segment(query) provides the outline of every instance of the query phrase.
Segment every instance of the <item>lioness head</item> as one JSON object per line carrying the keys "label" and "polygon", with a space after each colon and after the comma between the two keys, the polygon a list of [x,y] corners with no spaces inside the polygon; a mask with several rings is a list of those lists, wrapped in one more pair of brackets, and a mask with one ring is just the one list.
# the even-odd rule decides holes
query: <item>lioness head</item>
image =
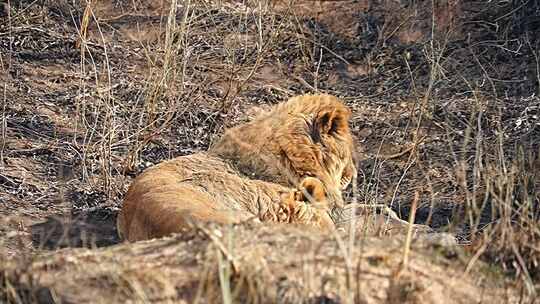
{"label": "lioness head", "polygon": [[253,121],[228,130],[221,139],[210,148],[210,152],[228,160],[243,173],[252,177],[291,186],[296,188],[305,177],[313,177],[321,180],[331,205],[342,206],[343,202],[341,192],[351,181],[356,174],[356,169],[353,158],[354,151],[353,142],[348,123],[351,111],[336,97],[329,95],[320,95],[304,95],[291,98],[287,102],[279,104],[269,111],[258,115]]}

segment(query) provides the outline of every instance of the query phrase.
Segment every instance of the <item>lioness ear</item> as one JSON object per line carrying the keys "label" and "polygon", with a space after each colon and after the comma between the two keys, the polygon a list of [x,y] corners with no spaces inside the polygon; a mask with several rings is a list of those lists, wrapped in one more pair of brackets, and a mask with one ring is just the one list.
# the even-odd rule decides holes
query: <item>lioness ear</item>
{"label": "lioness ear", "polygon": [[319,179],[311,177],[307,177],[303,179],[300,186],[301,190],[301,194],[300,201],[304,201],[309,202],[309,201],[318,202],[324,201],[326,199],[326,195],[324,187],[322,183]]}
{"label": "lioness ear", "polygon": [[348,125],[348,112],[344,111],[340,111],[337,109],[328,110],[322,111],[317,115],[316,120],[316,124],[318,127],[321,134],[326,134],[331,135],[336,134],[342,134],[347,132]]}

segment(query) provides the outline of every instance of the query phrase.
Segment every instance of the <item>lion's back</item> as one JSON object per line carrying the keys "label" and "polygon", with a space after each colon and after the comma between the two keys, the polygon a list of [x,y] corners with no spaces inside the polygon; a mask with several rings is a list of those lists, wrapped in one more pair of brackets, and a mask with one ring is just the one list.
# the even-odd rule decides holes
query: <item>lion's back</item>
{"label": "lion's back", "polygon": [[157,237],[180,231],[189,227],[194,222],[205,222],[236,223],[256,217],[260,204],[269,205],[273,200],[277,200],[280,192],[286,189],[278,185],[248,179],[237,172],[222,160],[206,153],[198,153],[193,155],[183,156],[158,164],[147,169],[132,182],[125,197],[117,222],[119,234],[124,239],[132,241]]}

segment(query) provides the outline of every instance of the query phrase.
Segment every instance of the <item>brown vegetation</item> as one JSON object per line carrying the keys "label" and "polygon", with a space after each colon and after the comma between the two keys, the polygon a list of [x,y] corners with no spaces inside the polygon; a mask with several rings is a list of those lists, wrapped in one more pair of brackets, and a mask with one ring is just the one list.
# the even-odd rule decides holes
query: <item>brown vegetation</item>
{"label": "brown vegetation", "polygon": [[52,302],[105,303],[145,302],[158,303],[336,303],[385,303],[391,291],[392,303],[497,303],[514,302],[518,300],[512,289],[501,286],[487,267],[482,269],[486,274],[481,281],[473,275],[463,275],[464,262],[454,256],[462,253],[430,246],[423,243],[415,243],[411,250],[411,261],[398,277],[393,272],[400,267],[403,242],[398,238],[381,238],[361,236],[354,240],[354,246],[350,247],[348,236],[344,233],[336,235],[323,235],[286,225],[244,225],[232,227],[205,225],[173,237],[125,244],[92,250],[84,249],[63,250],[30,260],[19,260],[20,264],[10,262],[0,275],[0,290],[8,291],[2,296],[13,302]]}
{"label": "brown vegetation", "polygon": [[[139,302],[224,301],[291,299],[282,302],[333,303],[435,302],[442,301],[521,303],[538,303],[540,246],[540,194],[539,53],[539,1],[292,1],[154,1],[140,0],[60,1],[0,1],[0,302],[17,303],[54,302]],[[268,109],[284,99],[307,93],[327,93],[339,97],[351,111],[350,128],[359,151],[356,167],[359,173],[344,192],[344,201],[371,207],[331,211],[340,228],[328,236],[290,227],[245,224],[231,227],[200,224],[183,236],[120,245],[115,226],[116,216],[129,184],[145,169],[168,159],[207,151],[225,129],[247,123],[251,108]],[[403,232],[403,220],[425,225],[438,234],[415,235],[413,225]],[[448,248],[431,244],[442,235],[456,236],[459,245]],[[398,236],[381,213],[395,212]]]}

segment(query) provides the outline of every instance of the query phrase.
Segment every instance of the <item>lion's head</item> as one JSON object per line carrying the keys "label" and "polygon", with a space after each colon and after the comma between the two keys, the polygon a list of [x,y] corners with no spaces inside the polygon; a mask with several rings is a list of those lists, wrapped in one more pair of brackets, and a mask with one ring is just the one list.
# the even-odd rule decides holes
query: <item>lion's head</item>
{"label": "lion's head", "polygon": [[341,192],[351,181],[356,174],[356,167],[353,159],[354,151],[353,140],[348,123],[351,111],[337,98],[329,94],[296,96],[284,103],[277,105],[268,112],[260,114],[253,121],[228,130],[221,139],[211,147],[210,152],[228,160],[243,173],[251,177],[291,186],[296,188],[305,177],[314,177],[323,182],[329,200],[333,205],[342,206],[343,202]]}

